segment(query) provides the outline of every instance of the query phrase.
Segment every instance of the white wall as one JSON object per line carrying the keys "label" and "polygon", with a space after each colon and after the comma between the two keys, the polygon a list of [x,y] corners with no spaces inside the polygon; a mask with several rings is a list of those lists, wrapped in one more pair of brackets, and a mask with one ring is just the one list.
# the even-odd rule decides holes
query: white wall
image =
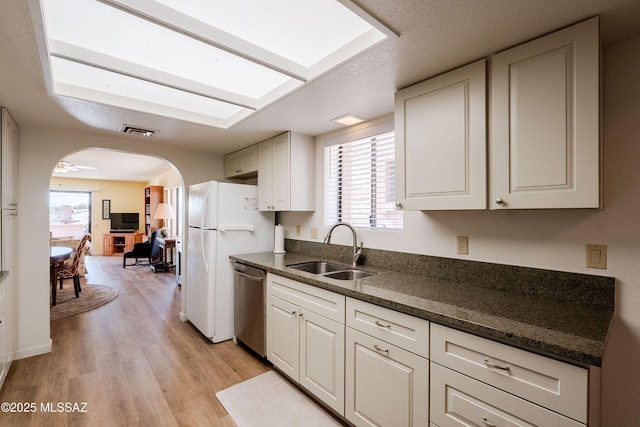
{"label": "white wall", "polygon": [[[616,277],[616,314],[604,360],[602,372],[602,426],[631,426],[640,420],[640,81],[640,37],[610,46],[604,53],[604,210],[481,211],[467,212],[406,212],[404,232],[360,232],[359,237],[366,247],[422,254]],[[318,199],[315,213],[281,213],[278,219],[285,227],[287,237],[310,240],[310,227],[319,227],[319,242],[328,228],[323,225],[323,183],[322,143],[331,134],[317,137],[317,189]],[[608,268],[604,270],[586,269],[585,264],[585,247],[587,243],[608,245]],[[457,235],[469,235],[469,256],[455,254]],[[342,228],[338,228],[332,242],[351,246],[351,236]],[[302,225],[302,237],[295,237],[295,225]]]}
{"label": "white wall", "polygon": [[19,318],[18,349],[18,358],[39,354],[49,351],[51,347],[49,311],[49,268],[47,260],[49,251],[48,232],[48,205],[51,174],[56,163],[69,154],[80,149],[95,147],[108,148],[124,151],[155,156],[169,161],[181,175],[186,189],[191,184],[223,177],[223,157],[205,153],[167,147],[148,141],[122,141],[117,139],[88,137],[83,135],[48,131],[33,128],[21,127],[19,131],[18,165],[19,195],[18,264],[19,273],[18,314]]}

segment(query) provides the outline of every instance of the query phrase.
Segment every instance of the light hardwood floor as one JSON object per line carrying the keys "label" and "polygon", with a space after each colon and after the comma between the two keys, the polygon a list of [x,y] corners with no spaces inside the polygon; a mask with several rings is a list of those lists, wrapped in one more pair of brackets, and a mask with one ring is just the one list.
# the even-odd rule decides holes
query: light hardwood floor
{"label": "light hardwood floor", "polygon": [[[182,322],[179,318],[181,289],[176,286],[174,273],[152,273],[147,266],[122,268],[122,257],[87,257],[87,283],[110,285],[118,289],[119,297],[106,305],[88,312],[51,322],[52,353],[15,361],[0,393],[0,402],[36,403],[37,413],[0,414],[0,426],[231,426],[235,425],[215,396],[216,392],[270,370],[270,366],[231,341],[213,344],[207,340],[188,322]],[[86,403],[86,413],[61,413],[41,412],[41,405],[49,402]],[[64,286],[73,286],[69,279]]]}

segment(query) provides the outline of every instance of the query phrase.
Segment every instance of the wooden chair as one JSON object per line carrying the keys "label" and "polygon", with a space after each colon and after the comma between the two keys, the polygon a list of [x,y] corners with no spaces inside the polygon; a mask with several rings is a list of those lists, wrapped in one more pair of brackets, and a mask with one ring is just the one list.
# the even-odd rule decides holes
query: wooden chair
{"label": "wooden chair", "polygon": [[90,233],[86,233],[82,238],[75,252],[72,263],[68,265],[63,265],[58,268],[57,278],[60,284],[60,289],[62,289],[64,279],[71,278],[73,279],[75,294],[76,298],[78,298],[81,291],[80,281],[79,266],[80,260],[87,242],[91,237]]}

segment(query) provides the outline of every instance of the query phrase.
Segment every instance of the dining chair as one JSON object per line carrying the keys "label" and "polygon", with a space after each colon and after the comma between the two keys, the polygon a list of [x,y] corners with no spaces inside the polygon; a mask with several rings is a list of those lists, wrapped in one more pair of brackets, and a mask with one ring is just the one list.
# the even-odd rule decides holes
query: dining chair
{"label": "dining chair", "polygon": [[58,268],[57,278],[60,284],[60,289],[62,289],[64,279],[71,278],[73,279],[74,289],[76,298],[78,298],[81,291],[79,268],[80,260],[86,244],[91,237],[91,233],[86,233],[82,238],[75,252],[72,263],[67,265],[63,265]]}

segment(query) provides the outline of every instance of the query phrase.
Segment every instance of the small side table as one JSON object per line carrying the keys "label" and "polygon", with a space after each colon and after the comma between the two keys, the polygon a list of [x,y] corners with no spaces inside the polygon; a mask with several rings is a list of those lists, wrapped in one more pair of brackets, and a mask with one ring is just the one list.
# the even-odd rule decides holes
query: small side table
{"label": "small side table", "polygon": [[[170,268],[175,267],[174,260],[174,252],[176,245],[176,237],[156,237],[156,238],[161,249],[161,260],[164,267],[164,271],[168,271]],[[169,258],[166,256],[169,255]]]}

